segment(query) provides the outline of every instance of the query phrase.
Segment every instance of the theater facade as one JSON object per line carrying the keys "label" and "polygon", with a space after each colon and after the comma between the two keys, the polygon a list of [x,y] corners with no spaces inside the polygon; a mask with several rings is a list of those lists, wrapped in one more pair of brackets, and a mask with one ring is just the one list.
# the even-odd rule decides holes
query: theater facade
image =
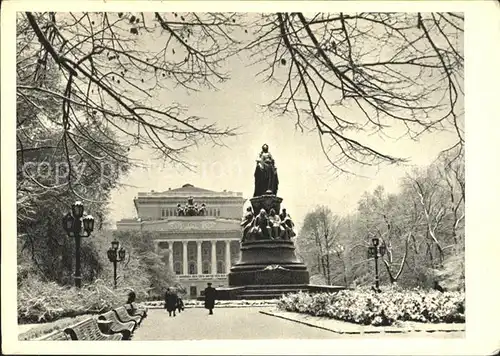
{"label": "theater facade", "polygon": [[[177,275],[179,282],[185,286],[190,298],[196,298],[206,286],[207,282],[212,282],[214,287],[228,286],[227,277],[231,267],[239,258],[241,234],[240,219],[242,215],[245,200],[240,192],[233,192],[229,191],[217,192],[187,184],[182,187],[161,192],[140,192],[134,200],[137,216],[133,219],[123,219],[117,222],[117,230],[133,230],[154,232],[155,238],[154,242],[156,251],[160,254],[166,254],[170,268]],[[198,214],[184,214],[178,207],[184,208],[188,204],[188,200],[198,208],[204,203],[204,210]]]}

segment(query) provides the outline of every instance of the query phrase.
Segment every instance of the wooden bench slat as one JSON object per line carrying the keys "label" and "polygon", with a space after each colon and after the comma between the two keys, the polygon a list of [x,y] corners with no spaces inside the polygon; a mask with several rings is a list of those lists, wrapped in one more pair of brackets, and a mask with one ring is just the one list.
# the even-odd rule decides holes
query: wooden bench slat
{"label": "wooden bench slat", "polygon": [[125,308],[130,316],[140,316],[141,320],[147,317],[147,308],[139,304],[135,303],[131,303],[129,304],[125,304]]}
{"label": "wooden bench slat", "polygon": [[70,335],[61,330],[56,330],[52,332],[36,339],[34,340],[41,341],[70,341],[71,339]]}
{"label": "wooden bench slat", "polygon": [[121,333],[124,340],[129,340],[132,334],[136,327],[136,324],[132,321],[123,323],[118,319],[116,315],[112,310],[108,312],[100,315],[99,314],[98,321],[104,321],[108,322],[106,326],[102,324],[98,324],[103,327],[101,329],[102,333],[112,334]]}
{"label": "wooden bench slat", "polygon": [[101,332],[97,320],[94,318],[88,318],[76,324],[65,329],[64,331],[70,335],[72,340],[98,341],[122,340],[122,334],[105,334]]}
{"label": "wooden bench slat", "polygon": [[132,321],[134,321],[138,327],[143,319],[139,316],[131,316],[124,307],[120,307],[116,309],[114,309],[114,311],[118,318],[122,323]]}

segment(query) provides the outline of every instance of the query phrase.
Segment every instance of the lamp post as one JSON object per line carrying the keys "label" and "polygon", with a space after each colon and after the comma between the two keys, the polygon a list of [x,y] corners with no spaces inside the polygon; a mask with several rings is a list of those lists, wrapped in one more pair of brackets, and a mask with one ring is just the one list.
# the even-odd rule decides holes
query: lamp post
{"label": "lamp post", "polygon": [[380,245],[380,241],[378,237],[373,237],[372,240],[372,245],[374,246],[369,246],[368,249],[368,256],[369,258],[374,257],[375,261],[375,290],[380,293],[379,282],[378,262],[378,258],[384,255],[385,253],[385,246],[384,244]]}
{"label": "lamp post", "polygon": [[75,282],[75,286],[79,288],[81,287],[81,273],[80,250],[81,237],[89,237],[94,229],[94,218],[90,215],[86,215],[84,212],[84,207],[82,201],[76,201],[71,207],[71,213],[68,212],[62,219],[64,229],[69,237],[75,237],[75,272],[74,276]]}
{"label": "lamp post", "polygon": [[116,290],[117,286],[117,263],[123,261],[125,258],[126,251],[122,246],[121,248],[119,243],[115,238],[111,243],[111,247],[107,252],[108,257],[109,261],[113,263],[114,271],[114,287]]}

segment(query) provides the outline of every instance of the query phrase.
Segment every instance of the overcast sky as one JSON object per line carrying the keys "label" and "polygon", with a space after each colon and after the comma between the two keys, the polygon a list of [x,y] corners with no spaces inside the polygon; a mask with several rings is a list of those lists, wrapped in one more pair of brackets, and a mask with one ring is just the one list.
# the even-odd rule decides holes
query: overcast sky
{"label": "overcast sky", "polygon": [[[189,110],[187,114],[201,116],[224,127],[240,126],[241,135],[224,140],[226,147],[214,147],[210,145],[200,145],[184,156],[195,167],[193,172],[181,167],[163,166],[162,162],[151,161],[152,153],[146,150],[135,150],[131,152],[133,158],[140,159],[147,165],[148,169],[134,168],[122,182],[127,186],[113,191],[110,203],[111,214],[110,219],[112,223],[123,218],[136,217],[133,199],[138,193],[151,190],[162,191],[179,187],[186,183],[199,187],[216,191],[227,190],[241,192],[245,198],[250,198],[253,193],[255,160],[263,144],[267,142],[278,166],[279,183],[278,195],[284,199],[283,204],[299,226],[305,215],[317,205],[327,205],[340,216],[356,209],[357,203],[363,192],[372,190],[380,184],[393,193],[397,188],[399,179],[417,165],[426,165],[432,162],[443,148],[449,147],[455,138],[451,135],[442,133],[424,136],[418,143],[407,138],[395,139],[383,138],[377,135],[370,136],[367,141],[381,152],[411,159],[409,164],[396,166],[386,165],[379,166],[377,170],[372,169],[361,171],[366,177],[340,176],[333,172],[321,150],[316,132],[296,132],[294,119],[290,117],[279,117],[263,111],[259,105],[265,104],[279,92],[280,87],[262,82],[262,78],[254,77],[260,68],[249,67],[250,61],[243,57],[235,57],[228,64],[231,74],[230,80],[218,86],[218,91],[206,90],[189,94],[182,90],[166,90],[160,93],[158,100],[163,103],[178,102]],[[399,136],[397,130],[393,130],[393,137]],[[153,39],[147,46],[155,46]]]}

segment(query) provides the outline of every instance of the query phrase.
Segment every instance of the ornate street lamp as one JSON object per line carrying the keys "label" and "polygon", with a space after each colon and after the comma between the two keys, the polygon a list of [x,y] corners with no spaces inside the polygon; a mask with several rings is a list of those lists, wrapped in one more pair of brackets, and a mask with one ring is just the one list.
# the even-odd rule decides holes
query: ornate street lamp
{"label": "ornate street lamp", "polygon": [[[74,276],[75,282],[75,286],[79,288],[81,287],[81,273],[80,250],[81,237],[89,237],[93,231],[94,227],[94,218],[90,215],[86,215],[84,212],[84,207],[82,202],[78,201],[71,205],[71,213],[68,212],[62,219],[63,227],[69,237],[75,237],[75,272]],[[82,235],[82,227],[84,233]]]}
{"label": "ornate street lamp", "polygon": [[373,237],[371,240],[373,246],[369,246],[368,249],[368,258],[372,258],[372,256],[375,260],[375,290],[380,293],[379,282],[378,262],[378,258],[384,255],[386,251],[386,249],[385,244],[380,245],[380,241],[378,237]]}
{"label": "ornate street lamp", "polygon": [[121,248],[119,243],[115,238],[111,243],[111,247],[107,252],[108,257],[109,261],[113,263],[114,271],[114,287],[116,290],[117,286],[117,263],[122,261],[125,259],[126,251],[122,246]]}

